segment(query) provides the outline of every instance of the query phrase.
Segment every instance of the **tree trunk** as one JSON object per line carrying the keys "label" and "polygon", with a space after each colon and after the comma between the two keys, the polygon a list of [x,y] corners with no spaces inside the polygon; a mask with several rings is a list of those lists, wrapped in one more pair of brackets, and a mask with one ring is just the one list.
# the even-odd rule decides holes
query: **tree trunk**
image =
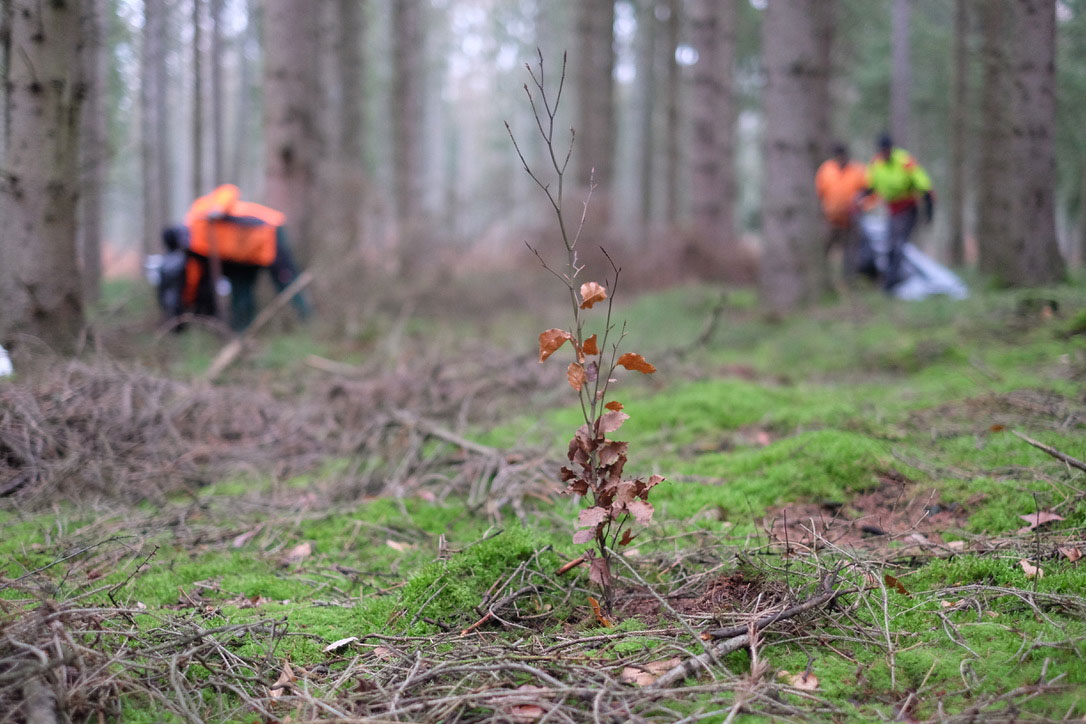
{"label": "tree trunk", "polygon": [[968,92],[968,38],[969,28],[968,7],[970,0],[954,0],[955,6],[952,58],[952,75],[950,109],[949,165],[947,203],[949,223],[949,241],[947,254],[950,265],[959,266],[964,264],[964,204],[966,133],[969,103]]}
{"label": "tree trunk", "polygon": [[734,170],[734,128],[736,115],[733,94],[733,69],[735,50],[737,8],[734,0],[696,0],[688,3],[691,40],[699,58],[693,69],[690,109],[692,128],[691,171],[691,210],[693,223],[698,234],[715,246],[733,249],[736,245],[734,211],[735,185]]}
{"label": "tree trunk", "polygon": [[323,151],[322,124],[319,113],[322,99],[318,59],[320,53],[319,34],[319,17],[310,0],[268,0],[264,5],[265,47],[275,52],[264,52],[264,91],[266,195],[269,204],[285,213],[290,240],[300,264],[307,267],[319,250],[319,240],[313,237],[319,196],[319,165]]}
{"label": "tree trunk", "polygon": [[420,0],[400,0],[393,5],[394,58],[393,101],[393,154],[395,181],[395,200],[397,217],[404,233],[409,237],[424,224],[423,188],[424,180],[423,138],[424,118],[424,3]]}
{"label": "tree trunk", "polygon": [[908,147],[911,112],[911,85],[910,28],[911,22],[912,0],[893,0],[891,15],[891,60],[892,66],[890,112],[890,131],[897,146]]}
{"label": "tree trunk", "polygon": [[1054,194],[1055,164],[1052,141],[1055,118],[1055,0],[988,0],[980,4],[984,47],[985,77],[982,99],[984,126],[982,133],[978,235],[982,270],[994,276],[999,283],[1014,286],[1032,286],[1061,281],[1066,273],[1056,238]]}
{"label": "tree trunk", "polygon": [[763,249],[760,265],[760,291],[765,305],[775,313],[784,312],[818,299],[826,284],[827,273],[822,241],[824,227],[813,188],[813,177],[828,146],[830,53],[833,31],[833,4],[828,0],[795,0],[791,2],[770,1],[763,17],[763,51],[767,80],[764,96],[765,120],[765,190],[763,204]]}
{"label": "tree trunk", "polygon": [[578,120],[575,128],[577,148],[574,152],[578,183],[586,187],[591,181],[597,186],[598,202],[606,210],[606,202],[613,180],[615,117],[613,73],[614,67],[614,0],[582,0],[578,10],[577,27],[577,54],[571,58],[574,65],[579,102],[578,107]]}
{"label": "tree trunk", "polygon": [[87,75],[88,90],[81,118],[81,166],[83,190],[80,197],[78,230],[84,300],[89,304],[97,302],[100,292],[104,198],[110,157],[107,108],[109,55],[107,5],[106,0],[86,0],[84,26],[83,66]]}
{"label": "tree trunk", "polygon": [[157,104],[155,60],[161,52],[156,43],[158,36],[156,31],[161,15],[160,0],[144,0],[142,43],[140,66],[140,89],[139,93],[142,212],[142,240],[141,249],[144,256],[159,251],[158,239],[166,221],[160,214],[161,204],[159,196],[161,190],[157,180],[161,172],[159,165],[159,156],[156,151],[156,133],[159,108]]}
{"label": "tree trunk", "polygon": [[73,0],[63,3],[44,3],[37,0],[9,0],[13,5],[10,30],[12,47],[11,66],[7,69],[8,91],[6,99],[11,120],[0,187],[0,216],[5,228],[0,240],[0,337],[6,345],[21,337],[36,337],[61,353],[73,352],[84,318],[76,229],[80,112],[80,103],[87,90],[80,63],[81,2]]}
{"label": "tree trunk", "polygon": [[192,15],[191,19],[193,30],[192,59],[193,66],[192,107],[192,180],[191,192],[194,199],[206,194],[204,183],[204,107],[203,76],[203,37],[202,0],[192,0]]}
{"label": "tree trunk", "polygon": [[228,180],[225,175],[225,139],[224,124],[226,111],[224,98],[223,79],[223,22],[224,0],[210,0],[211,39],[210,52],[210,68],[212,121],[211,125],[212,139],[212,185],[222,184]]}
{"label": "tree trunk", "polygon": [[654,174],[655,139],[653,119],[655,107],[657,78],[655,70],[657,50],[657,35],[656,0],[648,0],[640,5],[638,27],[639,31],[638,66],[637,76],[641,94],[638,111],[640,156],[638,169],[639,209],[639,232],[642,242],[646,240],[652,217],[653,182]]}
{"label": "tree trunk", "polygon": [[359,245],[361,233],[360,213],[363,200],[363,160],[365,129],[363,107],[364,59],[362,50],[366,4],[360,0],[338,0],[336,7],[337,22],[336,71],[340,95],[337,131],[336,156],[342,169],[341,177],[336,185],[338,189],[339,232],[347,250],[353,250]]}
{"label": "tree trunk", "polygon": [[[169,13],[173,5],[163,0],[153,0],[157,7],[152,31],[155,35],[151,60],[154,79],[152,86],[154,94],[151,101],[156,111],[154,117],[155,121],[153,151],[156,157],[154,182],[157,187],[155,197],[157,205],[155,212],[158,223],[152,241],[157,242],[163,226],[174,221],[174,175],[175,171],[174,152],[176,143],[170,109],[176,108],[170,86],[169,62],[170,48],[169,44],[171,21]],[[156,243],[153,248],[157,251],[162,247]]]}
{"label": "tree trunk", "polygon": [[666,124],[664,136],[667,144],[666,150],[665,219],[670,226],[678,222],[679,215],[679,170],[682,165],[680,141],[680,70],[676,55],[680,41],[682,0],[668,0],[667,40],[664,46],[667,68],[666,105]]}

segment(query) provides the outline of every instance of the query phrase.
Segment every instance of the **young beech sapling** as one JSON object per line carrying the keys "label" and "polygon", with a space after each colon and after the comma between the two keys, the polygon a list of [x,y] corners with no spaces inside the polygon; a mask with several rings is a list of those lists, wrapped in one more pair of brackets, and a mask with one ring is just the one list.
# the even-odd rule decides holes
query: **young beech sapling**
{"label": "young beech sapling", "polygon": [[[578,258],[577,243],[585,221],[584,212],[572,234],[562,208],[566,169],[572,153],[575,134],[571,127],[568,145],[563,154],[555,145],[555,120],[565,79],[566,59],[563,55],[562,70],[553,99],[545,86],[543,57],[540,52],[536,68],[526,66],[533,86],[523,85],[549,160],[548,183],[529,166],[507,122],[506,126],[524,170],[543,191],[551,205],[566,252],[565,266],[556,268],[547,263],[539,249],[529,246],[544,268],[560,280],[567,289],[571,313],[570,328],[551,328],[539,334],[539,363],[546,361],[568,343],[572,358],[567,367],[567,381],[578,397],[584,421],[571,439],[567,455],[570,464],[560,469],[561,480],[567,484],[564,493],[578,495],[588,504],[578,515],[573,543],[593,545],[584,553],[590,567],[589,580],[600,586],[608,612],[614,604],[610,557],[633,539],[632,523],[649,524],[653,514],[648,493],[665,478],[655,474],[646,479],[624,477],[629,443],[610,438],[629,417],[619,402],[608,397],[617,367],[650,375],[657,370],[640,354],[618,351],[625,334],[625,326],[617,333],[611,318],[621,270],[606,251],[602,251],[612,268],[609,280],[580,282],[584,268]],[[586,337],[585,326],[587,313],[598,305],[606,311],[601,339],[596,333]],[[584,201],[586,211],[590,199]]]}

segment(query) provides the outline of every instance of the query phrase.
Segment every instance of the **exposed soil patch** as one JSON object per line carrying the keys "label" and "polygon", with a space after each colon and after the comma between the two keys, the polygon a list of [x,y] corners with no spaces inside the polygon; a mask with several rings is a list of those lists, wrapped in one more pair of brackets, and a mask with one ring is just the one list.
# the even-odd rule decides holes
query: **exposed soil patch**
{"label": "exposed soil patch", "polygon": [[871,548],[897,541],[920,545],[942,543],[942,532],[961,529],[970,515],[967,505],[941,502],[938,489],[915,485],[898,473],[888,472],[879,476],[880,484],[875,488],[856,496],[849,501],[825,501],[818,503],[798,503],[771,509],[763,520],[764,527],[773,540],[788,547],[808,549],[828,545]]}
{"label": "exposed soil patch", "polygon": [[[750,613],[756,609],[762,610],[789,599],[789,593],[783,582],[772,580],[741,570],[735,570],[706,579],[691,591],[666,596],[666,600],[671,609],[684,616],[700,616],[713,619],[732,619],[734,614]],[[620,618],[638,618],[650,625],[661,625],[667,621],[673,621],[674,617],[650,592],[640,588],[630,590],[619,596],[616,608]]]}

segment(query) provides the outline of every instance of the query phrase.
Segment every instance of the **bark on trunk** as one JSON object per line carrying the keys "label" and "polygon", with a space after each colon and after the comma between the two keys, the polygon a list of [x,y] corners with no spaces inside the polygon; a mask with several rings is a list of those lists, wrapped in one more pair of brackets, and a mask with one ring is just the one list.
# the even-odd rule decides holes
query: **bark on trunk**
{"label": "bark on trunk", "polygon": [[62,354],[73,351],[83,324],[83,306],[76,232],[80,106],[87,89],[80,64],[82,2],[44,3],[34,0],[12,0],[11,31],[12,48],[7,100],[11,120],[0,189],[0,217],[4,226],[0,245],[0,339],[6,344],[28,337],[38,338]]}
{"label": "bark on trunk", "polygon": [[204,103],[203,80],[203,35],[202,0],[192,0],[192,20],[193,33],[192,56],[193,69],[192,104],[192,173],[191,186],[192,198],[197,198],[205,193],[204,186]]}
{"label": "bark on trunk", "polygon": [[395,182],[395,200],[398,220],[407,235],[423,224],[424,208],[422,201],[424,194],[423,134],[424,122],[424,62],[423,3],[419,0],[401,0],[394,4],[393,17],[394,50],[393,113],[393,147]]}
{"label": "bark on trunk", "polygon": [[342,236],[346,249],[353,250],[359,245],[361,233],[360,212],[363,201],[361,197],[363,189],[363,142],[365,135],[363,107],[364,59],[362,51],[365,10],[365,3],[360,0],[337,0],[337,28],[336,67],[340,96],[338,127],[337,158],[342,169],[338,184],[338,215],[340,219],[338,233]]}
{"label": "bark on trunk", "polygon": [[142,211],[142,252],[144,256],[159,251],[158,239],[165,222],[160,213],[162,207],[159,195],[161,190],[158,181],[160,172],[156,141],[157,116],[159,108],[157,104],[155,62],[161,51],[156,44],[158,37],[157,30],[161,15],[160,0],[144,0],[142,43],[140,67],[140,88],[139,92]]}
{"label": "bark on trunk", "polygon": [[640,149],[638,172],[639,204],[639,232],[641,241],[645,242],[652,219],[652,207],[655,152],[654,115],[656,100],[656,76],[657,35],[656,0],[648,0],[640,6],[638,68],[638,79],[641,90],[640,106],[638,110]]}
{"label": "bark on trunk", "polygon": [[1054,191],[1055,167],[1052,138],[1055,120],[1055,0],[988,0],[980,5],[984,38],[985,84],[983,96],[984,130],[980,179],[982,186],[978,235],[981,248],[981,269],[993,275],[998,282],[1012,286],[1032,286],[1062,281],[1066,273],[1056,238]]}
{"label": "bark on trunk", "polygon": [[734,0],[696,0],[688,3],[691,41],[698,53],[698,60],[693,69],[690,111],[692,124],[691,181],[691,210],[693,223],[698,234],[713,245],[728,248],[735,248],[734,196],[735,192],[734,165],[734,139],[735,109],[733,99],[733,68],[735,49],[737,10]]}
{"label": "bark on trunk", "polygon": [[968,35],[969,31],[968,8],[969,0],[955,0],[952,60],[952,82],[951,86],[948,195],[949,240],[947,254],[950,265],[959,266],[964,265],[964,204],[966,125],[969,105],[968,90]]}
{"label": "bark on trunk", "polygon": [[84,297],[86,304],[92,304],[98,300],[100,291],[104,196],[110,155],[106,103],[108,92],[108,28],[106,0],[87,0],[84,22],[85,43],[83,63],[87,73],[88,91],[82,115],[81,169],[83,189],[80,199],[79,244]]}
{"label": "bark on trunk", "polygon": [[910,33],[912,0],[893,0],[891,15],[891,60],[892,64],[890,122],[890,130],[897,146],[908,147],[909,139],[911,108],[910,98],[912,81],[910,47]]}
{"label": "bark on trunk", "polygon": [[319,66],[316,60],[319,56],[319,14],[310,0],[269,0],[264,5],[265,47],[275,51],[264,53],[264,91],[266,195],[269,204],[286,214],[289,239],[300,264],[307,267],[318,251],[320,241],[314,237],[314,224],[320,190],[318,172],[323,149]]}
{"label": "bark on trunk", "polygon": [[792,2],[769,2],[763,20],[763,51],[767,77],[765,96],[766,184],[763,205],[763,249],[760,265],[760,292],[768,309],[782,313],[818,299],[825,287],[827,275],[823,245],[824,228],[813,188],[813,177],[829,143],[829,76],[833,26],[833,4],[828,0],[796,0]]}
{"label": "bark on trunk", "polygon": [[579,100],[578,121],[576,126],[577,146],[575,152],[578,182],[586,187],[590,180],[597,186],[599,201],[604,202],[612,184],[615,129],[615,115],[613,95],[614,50],[613,46],[614,0],[581,0],[577,22],[578,53],[573,58]]}
{"label": "bark on trunk", "polygon": [[666,168],[665,195],[666,199],[665,218],[669,225],[674,225],[679,219],[679,170],[682,165],[679,137],[680,117],[680,70],[676,55],[680,39],[682,1],[678,0],[668,0],[667,40],[664,46],[667,58],[666,115],[666,124],[665,131],[667,164]]}
{"label": "bark on trunk", "polygon": [[226,111],[224,99],[223,78],[223,57],[224,53],[223,32],[223,20],[224,0],[211,0],[209,9],[211,26],[210,67],[211,96],[212,170],[212,185],[217,185],[228,181],[225,175],[225,143],[224,126]]}

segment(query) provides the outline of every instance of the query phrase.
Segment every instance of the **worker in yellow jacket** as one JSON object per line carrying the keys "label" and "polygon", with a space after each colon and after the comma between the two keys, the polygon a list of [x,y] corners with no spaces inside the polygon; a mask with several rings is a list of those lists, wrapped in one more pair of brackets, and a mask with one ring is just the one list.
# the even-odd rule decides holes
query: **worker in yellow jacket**
{"label": "worker in yellow jacket", "polygon": [[913,156],[903,149],[895,147],[890,136],[884,133],[878,140],[878,151],[867,168],[868,187],[863,195],[876,194],[886,202],[889,210],[889,253],[884,288],[888,291],[901,281],[901,266],[904,244],[909,241],[920,212],[919,205],[923,204],[924,220],[930,223],[934,212],[934,201],[930,177]]}

